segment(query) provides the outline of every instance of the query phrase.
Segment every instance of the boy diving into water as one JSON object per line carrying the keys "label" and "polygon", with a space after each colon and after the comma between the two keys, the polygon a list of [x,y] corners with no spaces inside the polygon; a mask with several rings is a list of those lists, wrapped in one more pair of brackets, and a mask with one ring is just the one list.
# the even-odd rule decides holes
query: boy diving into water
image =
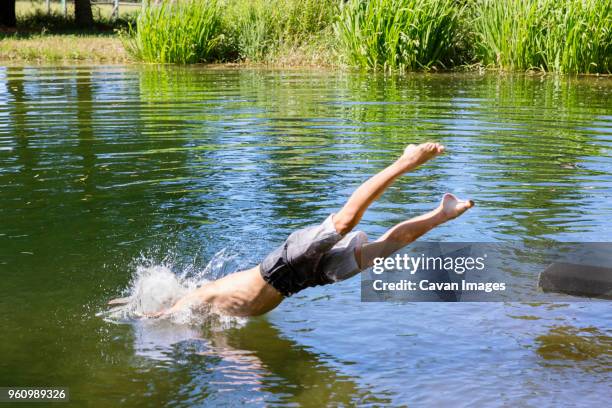
{"label": "boy diving into water", "polygon": [[[369,242],[366,234],[360,231],[351,232],[361,219],[367,208],[400,176],[444,152],[444,146],[437,143],[426,143],[418,145],[409,145],[399,159],[361,185],[351,196],[339,213],[329,215],[322,224],[301,229],[292,233],[283,244],[272,252],[258,265],[250,269],[233,273],[215,281],[203,285],[177,301],[172,307],[150,315],[148,317],[165,317],[184,309],[206,306],[222,314],[237,316],[254,316],[266,313],[278,306],[284,299],[308,287],[333,283],[347,279],[373,265],[375,258],[387,257],[415,240],[433,228],[460,215],[475,204],[470,200],[461,200],[449,193],[445,194],[438,207],[427,213],[396,225],[374,242]],[[122,299],[117,299],[109,304],[120,304]]]}

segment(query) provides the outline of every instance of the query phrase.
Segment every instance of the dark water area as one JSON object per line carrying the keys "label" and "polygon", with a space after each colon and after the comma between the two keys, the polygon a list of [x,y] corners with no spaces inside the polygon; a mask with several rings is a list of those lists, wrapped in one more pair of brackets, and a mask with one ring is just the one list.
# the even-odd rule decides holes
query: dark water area
{"label": "dark water area", "polygon": [[196,326],[153,321],[113,322],[99,316],[109,298],[125,294],[138,271],[168,270],[184,278],[205,270],[210,277],[255,265],[293,230],[320,221],[343,204],[355,187],[396,158],[407,144],[435,140],[446,145],[449,153],[399,180],[365,215],[360,226],[372,240],[396,223],[435,207],[445,191],[473,199],[478,206],[462,217],[428,233],[429,241],[503,242],[520,241],[612,242],[612,81],[608,78],[571,78],[516,75],[418,74],[396,77],[369,74],[308,71],[115,66],[109,67],[1,67],[0,77],[0,386],[68,386],[73,406],[199,406],[249,404],[260,406],[384,405],[403,406],[603,406],[612,399],[612,309],[607,302],[438,304],[361,303],[359,278],[299,293],[265,316],[233,324]]}

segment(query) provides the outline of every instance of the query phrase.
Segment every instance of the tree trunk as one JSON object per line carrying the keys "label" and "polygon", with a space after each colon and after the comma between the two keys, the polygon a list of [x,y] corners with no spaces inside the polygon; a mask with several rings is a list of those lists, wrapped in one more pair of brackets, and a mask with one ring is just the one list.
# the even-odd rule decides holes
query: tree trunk
{"label": "tree trunk", "polygon": [[15,2],[15,0],[0,0],[0,26],[11,27],[16,27]]}
{"label": "tree trunk", "polygon": [[75,22],[77,26],[85,28],[89,28],[93,27],[93,17],[90,0],[74,0],[75,12]]}

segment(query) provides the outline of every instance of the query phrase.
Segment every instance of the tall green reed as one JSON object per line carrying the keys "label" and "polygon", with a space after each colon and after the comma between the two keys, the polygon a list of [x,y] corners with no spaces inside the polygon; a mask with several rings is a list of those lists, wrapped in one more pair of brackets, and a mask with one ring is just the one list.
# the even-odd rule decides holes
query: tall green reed
{"label": "tall green reed", "polygon": [[565,73],[612,73],[612,2],[605,0],[476,0],[469,6],[472,13],[473,49],[475,58],[486,65],[491,65],[510,70],[522,70],[537,69]]}
{"label": "tall green reed", "polygon": [[228,0],[225,16],[226,26],[240,58],[255,61],[262,61],[284,48],[298,46],[313,39],[330,27],[337,15],[339,0]]}
{"label": "tall green reed", "polygon": [[123,36],[124,47],[136,58],[146,62],[171,63],[179,63],[184,64],[210,61],[219,58],[218,49],[223,39],[222,28],[222,12],[221,3],[217,0],[187,0],[176,2],[164,2],[158,5],[149,3],[144,6],[136,22],[136,27],[130,25],[127,35]]}
{"label": "tall green reed", "polygon": [[427,69],[438,66],[446,68],[459,62],[459,44],[461,39],[460,20],[464,8],[455,0],[349,0],[342,10],[335,27],[340,44],[349,64],[367,68],[391,70],[404,70]]}

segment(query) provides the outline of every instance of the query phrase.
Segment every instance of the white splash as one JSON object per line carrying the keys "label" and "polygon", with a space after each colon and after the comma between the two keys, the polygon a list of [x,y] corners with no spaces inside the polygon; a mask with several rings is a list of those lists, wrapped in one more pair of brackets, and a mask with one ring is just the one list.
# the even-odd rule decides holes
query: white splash
{"label": "white splash", "polygon": [[[120,305],[97,314],[109,322],[118,323],[127,323],[144,318],[148,320],[157,320],[152,318],[148,319],[147,316],[166,309],[172,306],[180,299],[188,293],[209,282],[225,275],[234,256],[228,255],[224,249],[214,255],[203,270],[196,270],[192,265],[175,272],[171,260],[167,260],[159,264],[155,264],[145,259],[140,259],[140,264],[136,266],[135,274],[131,282],[124,292],[125,297]],[[214,314],[199,305],[193,308],[188,305],[165,319],[173,323],[184,324],[210,324],[220,329],[243,324],[247,320],[233,317]]]}

